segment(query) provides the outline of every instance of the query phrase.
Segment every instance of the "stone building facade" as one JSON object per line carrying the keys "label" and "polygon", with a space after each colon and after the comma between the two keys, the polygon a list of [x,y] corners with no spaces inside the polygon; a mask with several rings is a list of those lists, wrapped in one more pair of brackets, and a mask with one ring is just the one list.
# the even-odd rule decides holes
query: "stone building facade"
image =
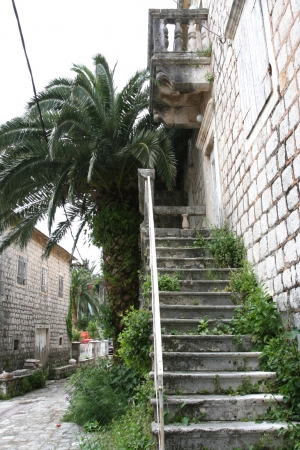
{"label": "stone building facade", "polygon": [[48,237],[35,228],[32,238],[26,248],[22,250],[16,245],[12,245],[4,251],[0,257],[0,370],[10,371],[23,368],[25,359],[39,359],[45,368],[49,366],[53,367],[64,364],[70,359],[70,343],[67,335],[66,320],[69,304],[70,280],[70,254],[60,246],[56,245],[48,259],[41,258]]}
{"label": "stone building facade", "polygon": [[[244,239],[248,260],[253,263],[260,281],[266,284],[281,312],[288,313],[295,325],[300,329],[300,201],[299,193],[300,163],[300,0],[179,0],[178,9],[189,10],[190,18],[195,10],[197,20],[176,21],[177,16],[161,11],[159,18],[170,16],[175,26],[175,40],[178,48],[194,54],[199,72],[205,70],[210,80],[210,88],[202,87],[191,78],[190,85],[186,84],[185,95],[188,90],[192,94],[198,93],[198,129],[195,124],[196,117],[192,119],[191,124],[174,122],[167,125],[194,129],[186,161],[185,190],[188,195],[189,205],[206,205],[206,218],[215,225],[228,221],[233,229]],[[178,51],[173,62],[169,47],[166,73],[169,79],[163,78],[164,62],[157,52],[150,62],[153,76],[162,81],[160,86],[154,87],[156,98],[166,99],[166,88],[177,102],[183,85],[170,79],[170,66],[178,64]],[[176,108],[175,102],[167,104],[153,101],[152,105],[156,119],[164,121],[166,117],[176,117],[175,111],[166,113],[166,109]],[[205,50],[203,43],[210,41],[212,48],[210,59],[201,57],[201,51]],[[153,70],[155,57],[160,62],[159,77]],[[181,36],[184,44],[185,35],[189,35],[185,49],[180,43]],[[195,220],[191,225],[202,226],[200,220]],[[206,17],[202,17],[198,10],[202,10]],[[181,103],[181,109],[190,105]],[[162,27],[171,21],[165,20]]]}

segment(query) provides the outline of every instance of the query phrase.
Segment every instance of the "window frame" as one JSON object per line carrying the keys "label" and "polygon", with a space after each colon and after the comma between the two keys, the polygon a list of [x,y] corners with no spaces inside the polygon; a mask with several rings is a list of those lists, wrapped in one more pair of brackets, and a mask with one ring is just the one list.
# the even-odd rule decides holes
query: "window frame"
{"label": "window frame", "polygon": [[45,295],[48,291],[48,269],[44,267],[42,267],[41,280],[41,290]]}
{"label": "window frame", "polygon": [[63,298],[63,294],[64,282],[64,277],[61,275],[59,275],[59,281],[58,292],[58,296],[61,298]]}
{"label": "window frame", "polygon": [[27,283],[27,259],[25,256],[19,255],[18,256],[17,276],[17,283],[20,285],[25,286]]}

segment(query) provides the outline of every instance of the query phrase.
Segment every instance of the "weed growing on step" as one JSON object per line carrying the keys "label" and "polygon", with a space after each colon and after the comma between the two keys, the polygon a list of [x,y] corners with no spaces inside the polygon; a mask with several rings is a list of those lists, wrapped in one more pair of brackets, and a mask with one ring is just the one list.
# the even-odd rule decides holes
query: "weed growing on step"
{"label": "weed growing on step", "polygon": [[[159,291],[180,291],[180,286],[179,277],[178,273],[173,273],[175,274],[168,276],[170,275],[164,274],[162,275],[158,274],[158,281]],[[152,290],[151,277],[150,275],[145,276],[141,274],[141,279],[143,282],[142,286],[143,292],[143,298],[145,299],[149,299],[151,290]]]}
{"label": "weed growing on step", "polygon": [[245,250],[242,239],[236,235],[236,233],[230,229],[228,224],[226,224],[222,227],[218,227],[210,226],[210,239],[205,239],[199,232],[193,245],[207,249],[212,256],[217,267],[224,268],[238,268],[242,266],[242,263],[245,257]]}

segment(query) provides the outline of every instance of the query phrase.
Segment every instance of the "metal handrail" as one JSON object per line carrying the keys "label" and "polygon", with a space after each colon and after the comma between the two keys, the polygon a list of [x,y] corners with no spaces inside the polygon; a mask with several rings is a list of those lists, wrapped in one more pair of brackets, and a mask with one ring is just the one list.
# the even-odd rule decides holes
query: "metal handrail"
{"label": "metal handrail", "polygon": [[163,365],[162,350],[161,327],[160,315],[159,294],[157,264],[154,226],[153,211],[153,204],[152,197],[150,176],[148,176],[146,182],[148,185],[148,208],[149,230],[150,265],[152,289],[152,306],[153,324],[154,346],[154,380],[156,400],[157,414],[158,434],[159,450],[164,450],[164,416],[163,393]]}

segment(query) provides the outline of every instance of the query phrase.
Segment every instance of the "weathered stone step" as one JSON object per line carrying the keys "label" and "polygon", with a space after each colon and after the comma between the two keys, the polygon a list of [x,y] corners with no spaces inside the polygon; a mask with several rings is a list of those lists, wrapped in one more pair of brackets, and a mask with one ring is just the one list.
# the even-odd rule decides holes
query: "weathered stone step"
{"label": "weathered stone step", "polygon": [[[260,352],[192,352],[163,352],[163,362],[164,370],[169,372],[173,371],[177,372],[186,371],[196,372],[197,371],[212,371],[216,372],[223,371],[254,371],[259,370],[259,360]],[[153,352],[151,355],[153,360]]]}
{"label": "weathered stone step", "polygon": [[[156,236],[155,239],[157,248],[158,247],[167,247],[174,248],[183,246],[184,247],[195,247],[194,243],[196,239],[196,237],[182,237],[184,238],[176,237],[162,237]],[[148,245],[149,240],[147,237],[145,241]],[[209,237],[205,237],[206,240],[210,239]]]}
{"label": "weathered stone step", "polygon": [[[260,393],[267,392],[266,382],[274,381],[276,377],[276,372],[251,371],[249,372],[223,372],[219,371],[218,373],[212,372],[164,372],[164,390],[165,394],[170,395],[203,394],[216,394],[233,393],[239,388],[245,390],[249,393],[250,385],[252,385],[253,393]],[[150,377],[153,378],[153,372],[150,372]]]}
{"label": "weathered stone step", "polygon": [[[205,257],[210,257],[210,255],[208,251],[204,248],[198,247],[158,247],[157,245],[156,250],[156,254],[159,259],[159,257],[166,258],[184,258]],[[148,247],[147,250],[147,255],[149,259],[149,253],[150,251]]]}
{"label": "weathered stone step", "polygon": [[168,305],[160,304],[160,312],[161,318],[178,319],[198,319],[198,321],[203,318],[206,317],[210,319],[232,319],[238,307],[225,305],[220,306],[202,305]]}
{"label": "weathered stone step", "polygon": [[198,233],[202,235],[204,237],[209,237],[210,235],[210,230],[208,229],[201,229],[196,231],[191,229],[187,230],[182,229],[178,228],[155,228],[155,238],[191,238],[196,239]]}
{"label": "weathered stone step", "polygon": [[[208,281],[225,280],[229,279],[231,273],[237,269],[219,269],[215,268],[211,269],[186,269],[182,268],[176,273],[178,278],[182,280],[203,280]],[[159,275],[167,274],[166,275],[170,276],[174,274],[174,269],[158,268]]]}
{"label": "weathered stone step", "polygon": [[[283,402],[283,396],[279,395],[265,394],[249,394],[244,396],[239,395],[235,396],[217,395],[195,395],[167,396],[165,400],[166,421],[169,423],[175,422],[182,417],[188,417],[191,422],[196,421],[248,421],[250,420],[255,421],[267,413],[270,409]],[[151,399],[151,405],[156,406],[156,399]],[[157,411],[154,407],[155,416],[155,420],[157,419],[156,415]]]}
{"label": "weathered stone step", "polygon": [[162,335],[162,344],[164,353],[165,352],[228,352],[251,351],[252,347],[251,338],[249,335],[240,336],[228,335]]}
{"label": "weathered stone step", "polygon": [[[261,423],[249,422],[209,422],[211,423],[192,424],[186,427],[182,425],[177,426],[173,425],[165,425],[165,450],[180,450],[184,449],[189,450],[234,450],[248,450],[250,445],[256,445],[261,438],[264,443],[258,448],[273,450],[282,447],[283,443],[283,437],[278,435],[280,428],[287,428],[287,424],[282,422],[278,423],[269,423],[265,422]],[[158,433],[157,423],[152,423],[152,431],[156,437]]]}
{"label": "weathered stone step", "polygon": [[209,281],[203,280],[180,280],[180,287],[181,291],[185,292],[189,291],[196,292],[219,292],[224,291],[224,289],[228,286],[229,280],[213,280]]}
{"label": "weathered stone step", "polygon": [[[189,333],[189,332],[198,334],[197,331],[199,323],[200,318],[196,319],[188,319],[162,318],[161,321],[162,334],[173,334],[175,333],[180,334]],[[231,319],[212,319],[208,321],[208,329],[211,330],[215,328],[216,326],[223,327],[229,326],[231,322]]]}
{"label": "weathered stone step", "polygon": [[216,306],[229,305],[234,306],[235,304],[232,300],[232,293],[222,292],[205,292],[183,291],[160,291],[159,293],[160,303],[167,305],[209,305]]}
{"label": "weathered stone step", "polygon": [[157,257],[157,266],[161,268],[167,268],[176,270],[180,270],[182,268],[189,269],[187,268],[195,269],[214,268],[215,264],[212,258],[198,257],[193,258],[189,257],[190,258],[169,257],[163,258],[165,257]]}
{"label": "weathered stone step", "polygon": [[223,305],[229,305],[234,306],[232,299],[232,293],[222,292],[209,292],[177,291],[173,292],[165,291],[160,291],[159,296],[161,304],[169,305],[210,305],[214,306]]}

